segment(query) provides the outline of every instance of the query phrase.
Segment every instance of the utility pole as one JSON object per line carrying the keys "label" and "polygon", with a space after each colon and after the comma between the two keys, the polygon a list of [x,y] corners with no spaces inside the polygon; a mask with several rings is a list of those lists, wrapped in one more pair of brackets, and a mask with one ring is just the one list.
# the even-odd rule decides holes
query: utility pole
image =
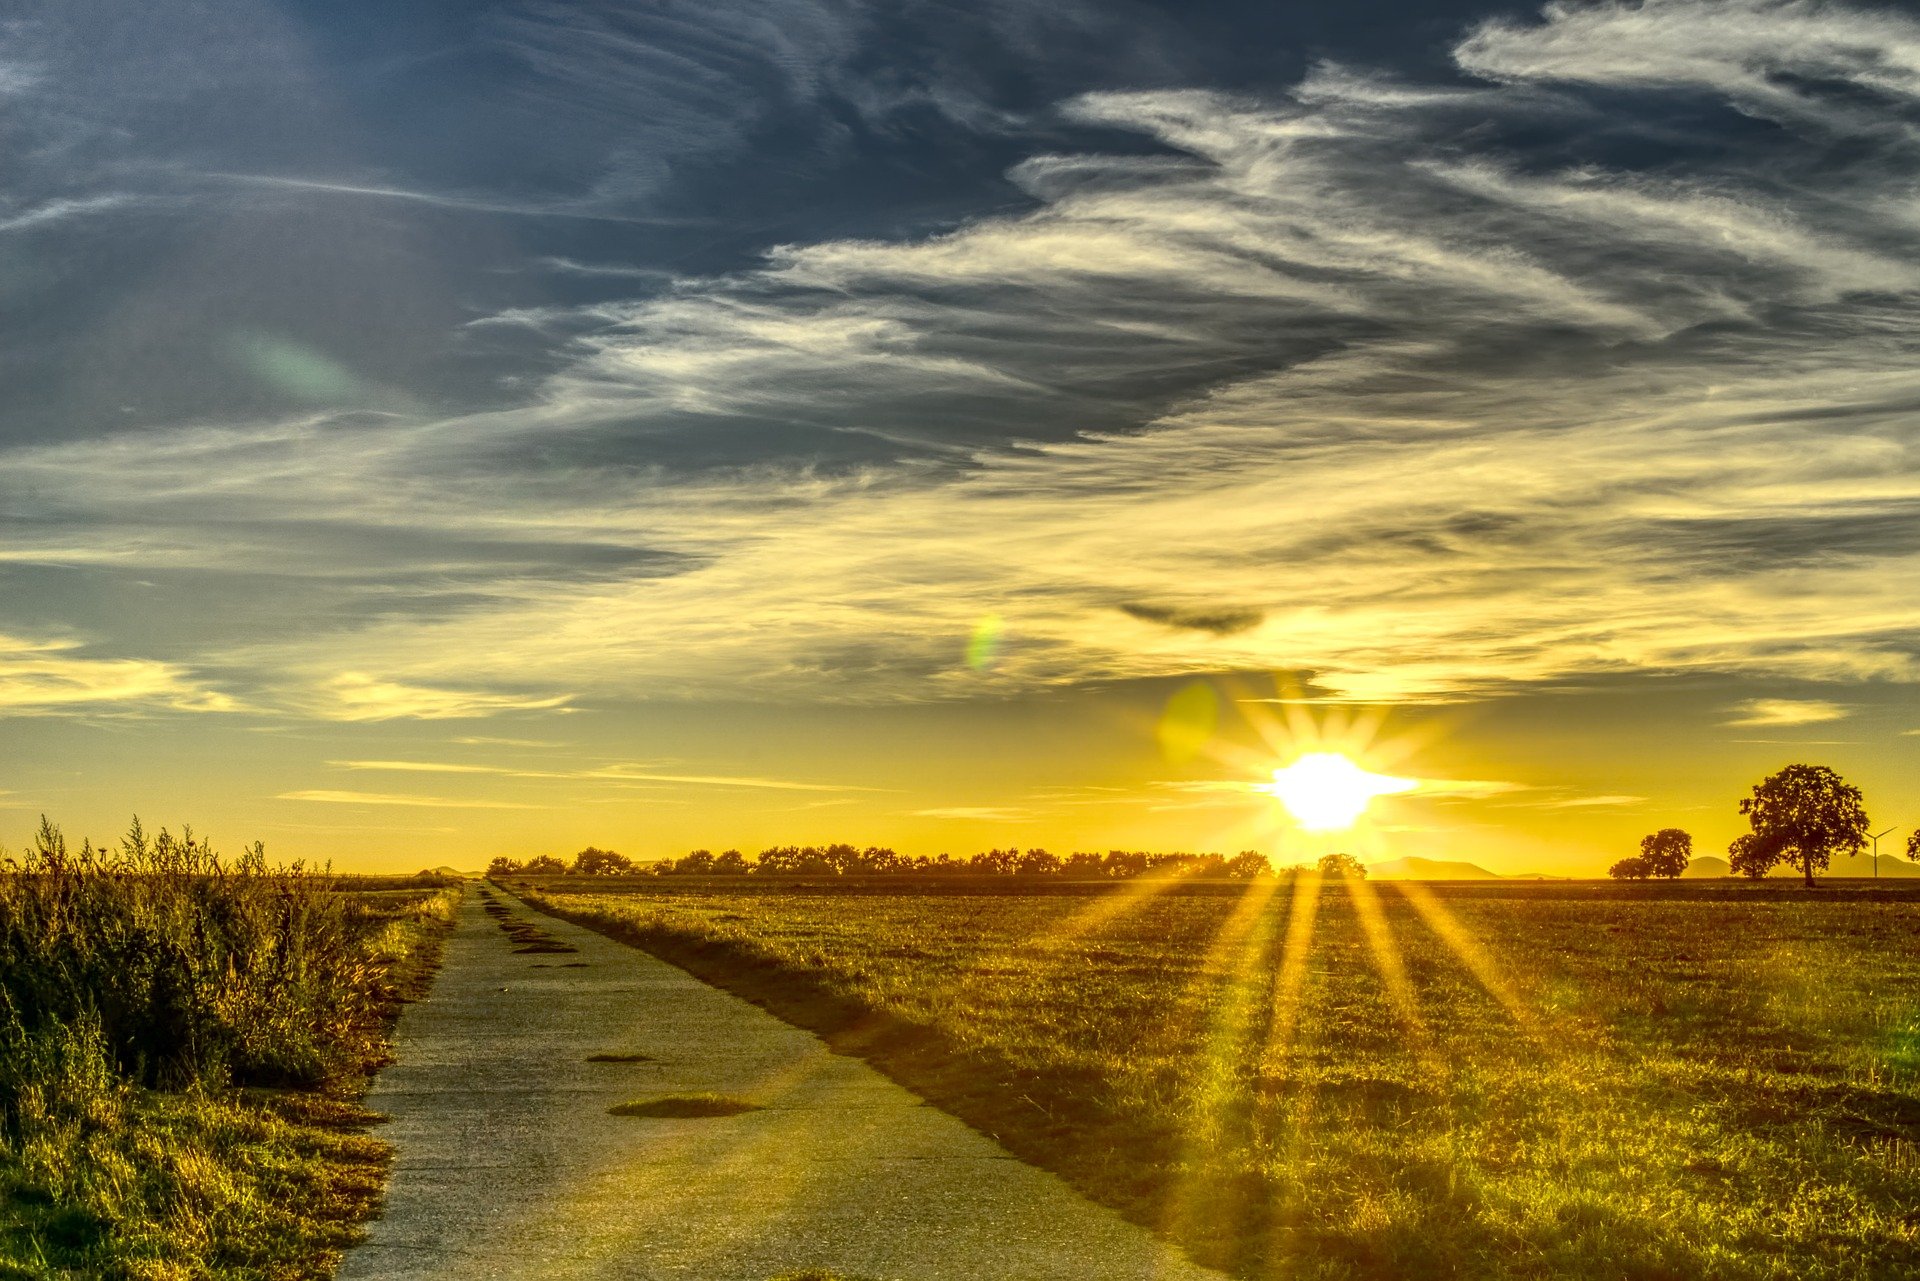
{"label": "utility pole", "polygon": [[1878,871],[1878,864],[1877,843],[1880,838],[1895,830],[1893,826],[1881,832],[1872,836],[1873,847],[1873,876],[1877,879]]}

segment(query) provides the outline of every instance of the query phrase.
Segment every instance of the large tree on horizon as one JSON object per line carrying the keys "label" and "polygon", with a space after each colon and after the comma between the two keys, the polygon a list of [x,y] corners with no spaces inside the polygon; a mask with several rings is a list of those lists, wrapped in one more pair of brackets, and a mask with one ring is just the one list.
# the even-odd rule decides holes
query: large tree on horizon
{"label": "large tree on horizon", "polygon": [[1828,767],[1792,763],[1755,786],[1750,796],[1740,801],[1740,812],[1747,817],[1752,831],[1737,838],[1728,849],[1734,871],[1755,877],[1764,876],[1771,867],[1784,862],[1802,872],[1809,887],[1814,884],[1814,871],[1826,871],[1835,852],[1854,854],[1866,845],[1869,824],[1861,793]]}
{"label": "large tree on horizon", "polygon": [[1649,875],[1667,878],[1677,878],[1683,874],[1691,859],[1692,851],[1691,835],[1684,830],[1676,828],[1665,828],[1642,838],[1640,858],[1646,863]]}

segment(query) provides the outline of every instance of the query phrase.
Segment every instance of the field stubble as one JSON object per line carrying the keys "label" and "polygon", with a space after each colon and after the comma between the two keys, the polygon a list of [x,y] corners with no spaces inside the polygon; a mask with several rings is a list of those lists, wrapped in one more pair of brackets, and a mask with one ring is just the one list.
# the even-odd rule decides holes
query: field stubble
{"label": "field stubble", "polygon": [[1580,886],[1477,889],[1300,880],[1193,895],[1137,882],[1082,893],[835,892],[822,888],[622,885],[616,893],[562,881],[521,889],[533,904],[642,946],[819,1032],[1099,1199],[1244,1276],[1920,1277],[1920,902],[1897,894],[1828,901],[1786,887],[1724,895],[1595,894]]}

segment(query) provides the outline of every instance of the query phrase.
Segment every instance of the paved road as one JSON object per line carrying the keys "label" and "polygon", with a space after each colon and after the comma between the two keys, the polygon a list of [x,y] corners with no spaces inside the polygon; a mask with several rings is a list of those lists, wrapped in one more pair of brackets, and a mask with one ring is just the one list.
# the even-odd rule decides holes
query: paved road
{"label": "paved road", "polygon": [[[642,952],[512,904],[517,914],[578,951],[521,953],[470,893],[431,996],[405,1010],[398,1029],[397,1062],[381,1073],[367,1103],[393,1120],[382,1132],[398,1149],[385,1214],[341,1266],[340,1281],[412,1278],[644,1279],[648,1281],[758,1281],[812,1267],[867,1281],[1220,1281],[1147,1232],[1087,1200],[856,1060],[831,1053],[819,1039]],[[743,1115],[696,1119],[609,1116],[608,1107],[636,1099],[701,1092],[738,1096],[763,1106]],[[648,1054],[651,1063],[589,1063],[590,1054]]]}

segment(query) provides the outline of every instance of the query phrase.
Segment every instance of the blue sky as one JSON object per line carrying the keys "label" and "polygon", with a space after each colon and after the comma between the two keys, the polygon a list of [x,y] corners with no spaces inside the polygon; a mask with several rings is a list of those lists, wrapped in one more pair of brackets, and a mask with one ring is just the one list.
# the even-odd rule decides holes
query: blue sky
{"label": "blue sky", "polygon": [[[1910,7],[1702,0],[1615,6],[783,3],[199,5],[186,14],[115,2],[27,6],[0,23],[0,592],[0,803],[102,825],[135,806],[373,858],[401,813],[431,815],[435,848],[572,838],[663,845],[781,839],[791,806],[702,837],[746,797],[831,785],[846,836],[902,843],[1208,843],[1205,783],[1248,773],[1243,756],[1175,763],[1154,758],[1153,707],[1192,679],[1384,709],[1390,723],[1459,722],[1421,768],[1498,784],[1471,818],[1412,807],[1382,840],[1461,857],[1522,831],[1517,861],[1552,855],[1539,819],[1483,806],[1589,801],[1606,819],[1575,862],[1677,807],[1727,809],[1750,769],[1738,739],[1771,736],[1782,759],[1825,751],[1902,807],[1918,740],[1915,292],[1920,290],[1920,20]],[[1646,725],[1677,754],[1731,753],[1726,779],[1619,783],[1641,765]],[[1085,732],[1031,753],[999,735],[1039,707]],[[153,762],[198,745],[227,782],[198,793]],[[1129,779],[1127,799],[1068,808],[1059,787],[1104,772]],[[866,715],[890,717],[921,764],[865,754]],[[1197,786],[1187,809],[1138,814],[1156,784]],[[1595,727],[1542,765],[1550,721]],[[505,760],[531,750],[574,754],[565,769]]]}

